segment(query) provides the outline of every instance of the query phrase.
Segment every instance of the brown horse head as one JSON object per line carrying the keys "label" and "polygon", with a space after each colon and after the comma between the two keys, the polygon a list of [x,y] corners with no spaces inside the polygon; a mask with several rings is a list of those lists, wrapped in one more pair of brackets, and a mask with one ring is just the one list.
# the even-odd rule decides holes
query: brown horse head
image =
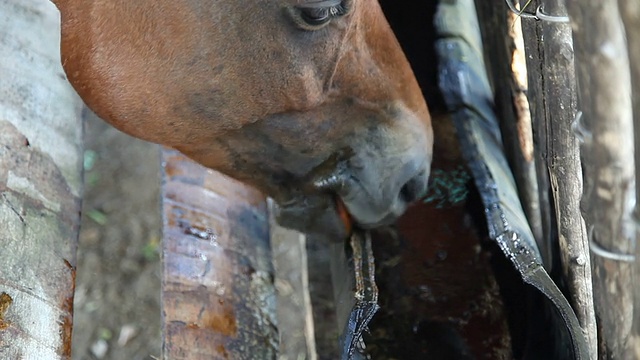
{"label": "brown horse head", "polygon": [[133,136],[176,148],[196,161],[254,186],[273,197],[280,205],[280,218],[284,225],[308,231],[345,235],[335,207],[335,198],[342,200],[357,225],[367,228],[389,223],[400,215],[426,188],[433,142],[429,113],[412,71],[376,0],[170,0],[53,0],[62,13],[62,61],[69,80],[89,107],[112,125]]}

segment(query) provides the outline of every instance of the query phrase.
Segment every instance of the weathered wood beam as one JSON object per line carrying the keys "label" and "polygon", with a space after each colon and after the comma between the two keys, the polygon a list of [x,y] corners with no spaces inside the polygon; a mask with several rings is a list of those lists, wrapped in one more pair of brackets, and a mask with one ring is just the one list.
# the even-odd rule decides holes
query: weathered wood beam
{"label": "weathered wood beam", "polygon": [[631,326],[633,319],[633,245],[635,241],[635,228],[632,216],[635,200],[635,182],[633,124],[631,93],[631,78],[626,38],[617,0],[569,0],[567,4],[572,25],[578,83],[578,106],[581,116],[577,122],[583,140],[582,151],[584,174],[584,190],[582,205],[592,252],[595,307],[600,333],[599,359],[626,359],[635,357],[631,352]]}
{"label": "weathered wood beam", "polygon": [[516,182],[519,198],[535,239],[538,243],[546,264],[549,257],[546,245],[542,240],[544,232],[540,209],[540,201],[534,157],[534,147],[532,135],[531,115],[529,111],[529,105],[525,94],[526,88],[526,71],[523,60],[519,68],[523,49],[518,47],[518,42],[522,40],[519,28],[513,25],[513,18],[504,7],[497,6],[492,2],[478,0],[476,4],[482,32],[486,63],[488,64],[488,70],[494,93],[495,110],[499,120],[502,136],[502,140],[510,167]]}
{"label": "weathered wood beam", "polygon": [[[587,337],[591,355],[595,358],[597,351],[597,332],[593,301],[592,280],[587,233],[580,209],[580,201],[583,192],[582,181],[582,170],[578,136],[572,128],[576,117],[577,95],[572,36],[570,25],[562,22],[538,21],[526,17],[523,21],[523,35],[525,40],[529,73],[530,98],[535,99],[534,120],[534,126],[537,131],[538,145],[542,155],[539,159],[542,163],[540,177],[546,177],[551,193],[555,218],[553,242],[558,242],[563,273],[568,285],[572,305]],[[563,0],[543,0],[529,4],[527,11],[534,12],[540,5],[547,15],[559,18],[567,15]],[[522,6],[527,1],[521,1]]]}
{"label": "weathered wood beam", "polygon": [[61,64],[59,52],[59,14],[50,2],[38,0],[4,0],[0,4],[0,359],[69,359],[71,355],[71,340],[77,244],[80,216],[80,199],[82,191],[81,118],[82,103],[66,80]]}
{"label": "weathered wood beam", "polygon": [[525,58],[527,69],[527,86],[525,90],[529,103],[529,110],[531,114],[533,135],[535,164],[538,186],[538,194],[540,206],[542,237],[538,242],[542,244],[541,251],[545,259],[545,264],[549,270],[557,261],[553,246],[556,236],[555,220],[551,203],[550,182],[547,165],[547,138],[546,123],[540,120],[545,118],[544,107],[544,92],[542,88],[542,78],[538,75],[540,71],[541,55],[538,48],[538,43],[540,28],[536,22],[516,16],[520,19],[521,31],[523,35]]}
{"label": "weathered wood beam", "polygon": [[265,198],[257,191],[218,173],[204,168],[175,151],[163,150],[164,182],[162,192],[164,219],[162,298],[163,316],[163,358],[172,360],[225,359],[276,359],[278,345],[278,331],[276,321],[276,302],[269,239],[269,222]]}

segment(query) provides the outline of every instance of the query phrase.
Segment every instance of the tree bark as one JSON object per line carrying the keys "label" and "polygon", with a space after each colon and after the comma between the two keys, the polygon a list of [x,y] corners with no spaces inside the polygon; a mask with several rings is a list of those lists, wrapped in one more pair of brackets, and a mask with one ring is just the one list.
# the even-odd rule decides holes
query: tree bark
{"label": "tree bark", "polygon": [[74,285],[82,184],[81,139],[82,134],[81,115],[82,103],[66,80],[60,61],[59,50],[59,14],[50,2],[39,0],[6,0],[0,2],[0,245],[0,359],[70,359]]}
{"label": "tree bark", "polygon": [[577,127],[583,139],[582,152],[585,185],[582,203],[592,253],[595,308],[599,324],[600,341],[599,359],[627,359],[635,357],[630,350],[633,313],[632,253],[636,230],[632,218],[635,197],[634,150],[630,71],[625,34],[617,0],[571,0],[567,3],[572,26],[576,58],[576,70],[578,81],[578,109],[583,113]]}

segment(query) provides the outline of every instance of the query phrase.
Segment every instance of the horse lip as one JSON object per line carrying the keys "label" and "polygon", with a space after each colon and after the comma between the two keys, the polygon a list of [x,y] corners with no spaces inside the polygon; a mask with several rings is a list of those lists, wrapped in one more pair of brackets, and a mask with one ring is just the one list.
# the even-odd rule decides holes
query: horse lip
{"label": "horse lip", "polygon": [[353,222],[353,218],[349,212],[345,204],[338,195],[336,198],[336,210],[345,227],[347,231],[347,234],[351,234],[354,226]]}
{"label": "horse lip", "polygon": [[374,223],[361,223],[355,222],[358,228],[365,229],[373,229],[391,225],[396,222],[396,220],[400,217],[392,213],[389,213],[380,220]]}
{"label": "horse lip", "polygon": [[408,204],[399,201],[397,198],[385,213],[374,221],[361,221],[356,214],[352,213],[345,198],[353,188],[358,186],[359,182],[357,178],[348,176],[346,173],[334,173],[327,176],[320,177],[313,181],[313,187],[317,190],[329,193],[335,198],[336,206],[335,211],[342,220],[348,230],[357,227],[363,229],[372,229],[393,224],[404,212]]}
{"label": "horse lip", "polygon": [[344,211],[349,215],[352,225],[352,226],[357,227],[363,229],[372,229],[386,226],[391,225],[397,221],[404,213],[407,207],[401,203],[395,203],[378,219],[374,221],[368,222],[360,221],[356,215],[350,212],[346,202],[339,196],[337,196],[338,200],[344,207]]}

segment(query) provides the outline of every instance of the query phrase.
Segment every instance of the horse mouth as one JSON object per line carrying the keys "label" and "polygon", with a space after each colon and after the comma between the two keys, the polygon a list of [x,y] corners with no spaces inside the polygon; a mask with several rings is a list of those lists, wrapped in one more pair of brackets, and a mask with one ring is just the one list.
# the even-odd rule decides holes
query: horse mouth
{"label": "horse mouth", "polygon": [[380,211],[370,211],[375,205],[370,203],[368,197],[359,196],[355,197],[335,192],[325,192],[308,195],[296,196],[287,201],[279,201],[276,208],[276,218],[282,226],[294,229],[308,234],[320,236],[323,238],[336,240],[348,238],[356,229],[367,230],[392,225],[402,214],[408,205],[401,201],[395,205]]}
{"label": "horse mouth", "polygon": [[353,223],[353,219],[346,206],[340,197],[336,197],[336,210],[346,229],[346,234],[351,234],[353,230],[354,225]]}
{"label": "horse mouth", "polygon": [[344,225],[347,234],[351,234],[355,228],[360,228],[365,230],[383,226],[387,226],[392,224],[401,216],[393,213],[388,214],[379,221],[375,223],[370,224],[362,223],[358,223],[354,218],[349,212],[347,207],[340,197],[336,197],[336,210],[340,219]]}
{"label": "horse mouth", "polygon": [[340,196],[336,196],[336,211],[345,226],[348,234],[351,234],[354,228],[358,228],[366,230],[392,225],[404,212],[408,204],[397,204],[400,206],[394,206],[384,215],[379,219],[373,222],[359,221],[357,215],[351,213],[344,201]]}

